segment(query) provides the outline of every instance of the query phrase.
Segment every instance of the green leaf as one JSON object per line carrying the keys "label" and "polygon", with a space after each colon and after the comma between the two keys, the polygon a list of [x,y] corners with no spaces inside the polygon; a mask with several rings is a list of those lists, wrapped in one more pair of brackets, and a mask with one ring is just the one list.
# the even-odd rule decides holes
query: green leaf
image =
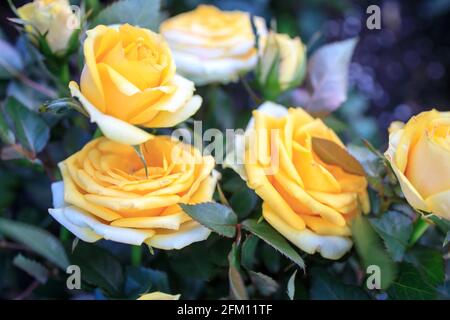
{"label": "green leaf", "polygon": [[340,281],[338,276],[332,275],[325,270],[321,268],[313,268],[311,272],[312,276],[312,284],[310,290],[310,295],[312,300],[368,300],[369,298],[367,294],[361,288],[354,286],[344,284]]}
{"label": "green leaf", "polygon": [[443,247],[445,247],[450,241],[450,231],[448,231],[445,238],[443,243]]}
{"label": "green leaf", "polygon": [[16,138],[21,145],[28,150],[34,153],[40,152],[45,146],[49,138],[49,128],[43,119],[42,119],[35,113],[29,110],[14,98],[10,97],[5,101],[5,110],[11,119],[14,125]]}
{"label": "green leaf", "polygon": [[385,244],[394,261],[401,261],[407,248],[409,239],[413,230],[412,220],[402,213],[394,211],[388,211],[379,219],[370,219],[371,225],[384,241]]}
{"label": "green leaf", "polygon": [[101,11],[99,13],[93,22],[93,26],[101,24],[106,25],[121,24],[125,24],[127,23],[132,25],[157,31],[160,20],[160,0],[121,0],[113,3]]}
{"label": "green leaf", "polygon": [[242,225],[246,230],[254,234],[263,240],[268,244],[281,253],[290,259],[303,269],[306,267],[303,260],[300,256],[289,244],[282,236],[269,225],[265,222],[256,223],[257,221],[250,219],[243,221]]}
{"label": "green leaf", "polygon": [[244,267],[248,269],[252,269],[255,263],[256,256],[256,250],[259,240],[259,238],[251,234],[247,236],[242,245],[241,252],[241,262]]}
{"label": "green leaf", "polygon": [[283,256],[280,252],[270,245],[268,243],[264,242],[260,247],[258,251],[260,254],[263,265],[272,273],[274,274],[279,273],[282,265],[282,258]]}
{"label": "green leaf", "polygon": [[150,291],[154,291],[169,292],[169,288],[167,274],[164,272],[150,269],[142,267],[128,267],[126,270],[125,282],[124,287],[124,292],[127,298],[135,299],[139,296]]}
{"label": "green leaf", "polygon": [[6,41],[0,39],[0,79],[9,79],[16,76],[23,68],[24,66],[21,56],[17,50]]}
{"label": "green leaf", "polygon": [[247,300],[248,296],[244,282],[240,273],[238,269],[239,264],[237,254],[238,256],[238,251],[236,246],[234,243],[231,252],[230,250],[228,261],[229,259],[229,267],[228,274],[230,289],[230,298],[238,300]]}
{"label": "green leaf", "polygon": [[[226,93],[223,89],[218,86],[210,86],[206,94],[206,103],[204,103],[208,105],[208,111],[207,126],[211,128],[218,128],[224,131],[227,129],[236,127],[235,122],[236,111],[235,111],[233,106],[233,102],[229,94]],[[223,108],[224,105],[230,106],[227,108]]]}
{"label": "green leaf", "polygon": [[215,232],[223,236],[231,238],[235,236],[236,231],[237,217],[235,213],[229,207],[213,202],[206,202],[195,205],[181,204],[180,205],[183,211],[201,224]]}
{"label": "green leaf", "polygon": [[422,274],[422,278],[428,283],[433,286],[435,286],[443,283],[445,279],[444,261],[441,251],[426,247],[416,247],[407,252],[405,260],[415,266],[420,273]]}
{"label": "green leaf", "polygon": [[423,278],[420,272],[409,263],[402,263],[400,266],[400,271],[398,279],[395,281],[389,289],[388,292],[389,297],[393,299],[404,300],[428,300],[435,299],[437,295],[437,291],[427,282]]}
{"label": "green leaf", "polygon": [[48,260],[65,271],[69,263],[66,253],[62,245],[58,239],[47,231],[35,226],[7,219],[4,218],[0,218],[0,234],[1,234],[23,244],[35,252]]}
{"label": "green leaf", "polygon": [[110,253],[106,250],[95,245],[82,242],[80,242],[71,256],[71,263],[79,266],[81,270],[81,276],[82,280],[93,286],[103,289],[110,294],[117,297],[121,292],[124,281],[122,266],[118,260]]}
{"label": "green leaf", "polygon": [[447,234],[450,230],[450,221],[447,220],[441,217],[434,215],[432,215],[428,218],[434,223],[435,223],[438,228],[445,234]]}
{"label": "green leaf", "polygon": [[0,139],[6,144],[14,144],[15,140],[15,137],[14,132],[10,129],[8,124],[3,114],[0,114]]}
{"label": "green leaf", "polygon": [[362,261],[364,268],[374,265],[379,267],[381,272],[381,287],[383,290],[387,289],[394,280],[396,276],[396,266],[389,254],[386,251],[378,235],[374,230],[366,217],[358,216],[352,221],[352,228],[353,238],[357,252]]}
{"label": "green leaf", "polygon": [[255,286],[261,294],[262,295],[267,297],[271,295],[276,292],[279,288],[278,284],[275,280],[268,276],[264,274],[259,272],[249,271],[249,274],[252,281]]}
{"label": "green leaf", "polygon": [[229,201],[231,206],[236,213],[241,219],[247,217],[251,213],[255,206],[257,202],[258,198],[254,192],[254,191],[248,188],[244,188],[240,190],[235,192],[234,192]]}
{"label": "green leaf", "polygon": [[62,114],[69,111],[69,110],[73,109],[79,112],[89,118],[89,116],[83,107],[79,100],[72,97],[67,98],[62,98],[50,101],[47,102],[40,106],[39,111],[42,112],[47,112],[55,114]]}
{"label": "green leaf", "polygon": [[315,137],[312,137],[312,148],[315,154],[323,161],[328,164],[338,166],[348,173],[361,176],[365,176],[366,174],[361,164],[349,153],[343,148],[334,142],[333,141]]}
{"label": "green leaf", "polygon": [[36,280],[42,284],[46,283],[48,279],[48,270],[40,263],[34,260],[30,259],[27,258],[20,254],[19,254],[14,258],[13,263],[14,265],[27,273],[31,276],[35,278]]}
{"label": "green leaf", "polygon": [[298,270],[295,270],[289,279],[287,286],[287,294],[290,300],[292,300],[294,299],[295,291],[295,281],[296,275]]}
{"label": "green leaf", "polygon": [[146,268],[136,267],[127,267],[126,271],[124,288],[124,292],[126,296],[130,298],[135,299],[139,296],[149,291],[151,285],[151,281],[150,274],[148,273]]}
{"label": "green leaf", "polygon": [[229,240],[212,233],[212,235],[205,241],[192,244],[180,250],[174,250],[167,252],[169,263],[172,270],[181,277],[186,277],[197,280],[209,280],[222,269],[219,268],[228,266],[227,258],[231,245]]}

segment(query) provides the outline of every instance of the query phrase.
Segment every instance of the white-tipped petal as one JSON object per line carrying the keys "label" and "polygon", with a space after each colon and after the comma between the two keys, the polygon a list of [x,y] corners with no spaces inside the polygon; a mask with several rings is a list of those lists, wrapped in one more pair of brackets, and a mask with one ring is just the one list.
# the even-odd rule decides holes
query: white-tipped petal
{"label": "white-tipped petal", "polygon": [[69,86],[72,96],[80,100],[80,101],[90,117],[91,121],[97,123],[103,134],[108,138],[117,142],[132,145],[139,145],[152,138],[152,135],[141,129],[124,121],[105,114],[101,112],[87,100],[87,98],[83,96],[75,82],[71,82]]}
{"label": "white-tipped petal", "polygon": [[175,249],[180,249],[185,247],[192,243],[201,241],[207,239],[211,232],[209,229],[201,225],[195,221],[191,221],[183,224],[178,231],[163,234],[159,233],[144,242],[151,247],[168,250]]}

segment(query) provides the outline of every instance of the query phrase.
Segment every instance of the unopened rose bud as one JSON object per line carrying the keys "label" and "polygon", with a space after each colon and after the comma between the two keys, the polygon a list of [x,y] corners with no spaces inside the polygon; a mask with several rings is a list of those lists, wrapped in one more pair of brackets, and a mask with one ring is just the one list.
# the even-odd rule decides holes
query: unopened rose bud
{"label": "unopened rose bud", "polygon": [[[26,4],[18,9],[19,17],[26,22],[25,30],[30,34],[37,37],[44,36],[47,43],[53,53],[64,51],[68,49],[69,41],[74,31],[79,28],[79,19],[78,15],[74,13],[68,0],[34,0],[33,2]],[[33,36],[32,39],[37,40]]]}
{"label": "unopened rose bud", "polygon": [[256,72],[257,82],[265,98],[270,99],[274,99],[285,91],[300,85],[304,78],[306,70],[306,48],[299,37],[291,38],[285,34],[279,34],[271,31],[268,36],[260,38],[260,57]]}

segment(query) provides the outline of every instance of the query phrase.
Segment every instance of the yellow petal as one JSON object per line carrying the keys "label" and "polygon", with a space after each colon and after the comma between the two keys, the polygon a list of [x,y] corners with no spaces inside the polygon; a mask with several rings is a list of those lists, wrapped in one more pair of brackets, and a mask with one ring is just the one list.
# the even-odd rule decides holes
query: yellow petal
{"label": "yellow petal", "polygon": [[151,293],[145,294],[140,296],[137,300],[179,300],[179,299],[181,295],[180,294],[174,295],[169,294],[160,292],[153,292]]}
{"label": "yellow petal", "polygon": [[429,122],[433,119],[439,117],[439,112],[432,110],[427,112],[423,112],[420,114],[411,118],[406,124],[402,130],[401,136],[397,146],[395,149],[395,153],[393,158],[398,169],[403,173],[405,172],[407,165],[408,161],[408,157],[411,147],[415,146],[425,130]]}
{"label": "yellow petal", "polygon": [[182,213],[170,215],[165,216],[143,217],[122,218],[116,220],[111,223],[112,226],[135,228],[153,229],[154,228],[171,229],[175,230],[179,229],[180,225],[182,221]]}
{"label": "yellow petal", "polygon": [[191,221],[183,224],[177,231],[173,232],[159,232],[154,236],[150,238],[145,242],[148,246],[161,249],[167,250],[176,249],[180,249],[192,243],[200,241],[207,239],[211,231],[207,228],[201,225],[195,221]]}
{"label": "yellow petal", "polygon": [[447,190],[440,193],[435,194],[427,198],[425,201],[429,209],[425,211],[427,211],[442,217],[448,220],[450,220],[450,190]]}
{"label": "yellow petal", "polygon": [[298,230],[302,230],[305,228],[305,224],[302,218],[296,213],[292,209],[281,196],[277,190],[273,187],[267,178],[262,168],[256,165],[249,164],[245,164],[248,180],[248,184],[250,188],[254,189],[257,194],[266,202],[267,202],[280,217],[293,228]]}
{"label": "yellow petal", "polygon": [[79,99],[83,106],[89,114],[92,122],[96,122],[99,126],[103,134],[110,139],[122,143],[132,145],[139,145],[152,138],[152,135],[139,128],[119,119],[113,117],[102,113],[89,102],[81,93],[76,83],[72,82],[69,85],[72,96],[76,97]]}
{"label": "yellow petal", "polygon": [[155,118],[154,118],[149,122],[142,125],[147,127],[158,128],[169,127],[174,126],[186,120],[192,116],[197,112],[200,107],[202,102],[202,98],[198,95],[194,95],[191,99],[187,101],[183,108],[175,112],[165,111],[160,111]]}
{"label": "yellow petal", "polygon": [[269,224],[300,249],[310,254],[313,254],[319,252],[324,258],[334,260],[340,259],[343,255],[351,249],[352,243],[350,239],[346,237],[336,236],[321,236],[316,234],[309,229],[297,230],[293,228],[285,222],[265,203],[263,206],[263,215]]}
{"label": "yellow petal", "polygon": [[406,169],[405,175],[418,192],[425,198],[437,193],[450,190],[450,150],[436,143],[436,141],[430,137],[431,133],[424,131],[422,135],[418,140],[416,144],[410,148],[408,165]]}

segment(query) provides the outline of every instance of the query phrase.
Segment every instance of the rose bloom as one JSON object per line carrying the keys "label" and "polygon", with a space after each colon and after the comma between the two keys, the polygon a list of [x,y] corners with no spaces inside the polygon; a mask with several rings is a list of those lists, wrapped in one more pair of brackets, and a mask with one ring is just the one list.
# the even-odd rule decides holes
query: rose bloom
{"label": "rose bloom", "polygon": [[21,19],[28,23],[25,27],[26,31],[33,35],[38,35],[36,31],[40,34],[45,36],[48,44],[53,52],[64,51],[68,46],[69,41],[74,31],[74,27],[79,23],[78,18],[72,11],[68,0],[35,0],[24,5],[17,10],[20,19]]}
{"label": "rose bloom", "polygon": [[398,122],[391,123],[389,139],[389,147],[385,154],[390,163],[393,170],[399,181],[402,190],[409,204],[416,209],[432,213],[450,220],[450,112],[439,112],[435,110],[430,110],[413,117],[405,124]]}
{"label": "rose bloom", "polygon": [[69,86],[73,96],[79,99],[90,116],[91,120],[97,123],[105,136],[118,142],[134,145],[142,144],[152,136],[136,126],[156,128],[173,126],[185,120],[194,114],[200,106],[202,100],[198,95],[193,96],[194,83],[176,74],[176,67],[169,48],[161,36],[149,30],[131,26],[127,24],[118,26],[108,27],[101,25],[87,32],[87,37],[84,44],[85,65],[83,69],[80,82],[81,93],[76,82],[71,82]]}
{"label": "rose bloom", "polygon": [[249,137],[246,148],[245,165],[248,186],[253,189],[263,200],[263,216],[268,223],[300,249],[310,254],[318,252],[326,259],[339,259],[352,247],[350,223],[353,217],[370,210],[370,206],[367,191],[367,181],[365,177],[347,173],[340,167],[323,162],[312,150],[312,137],[330,140],[345,149],[345,147],[337,135],[320,120],[312,117],[300,108],[287,109],[268,101],[253,112],[253,117],[247,129]]}
{"label": "rose bloom", "polygon": [[[257,61],[257,52],[255,48],[255,37],[253,32],[249,13],[238,11],[222,11],[214,6],[206,5],[200,5],[195,10],[175,16],[163,22],[160,27],[160,32],[167,40],[173,52],[179,72],[199,85],[217,82],[224,83],[238,80],[239,75],[253,69]],[[259,17],[255,17],[254,22],[259,35],[263,35],[267,33],[264,20]]]}
{"label": "rose bloom", "polygon": [[132,146],[115,142],[103,137],[91,141],[81,150],[59,164],[63,180],[52,185],[54,208],[49,210],[50,214],[60,223],[79,238],[87,242],[94,242],[102,238],[128,244],[139,245],[144,242],[149,246],[162,249],[180,249],[192,243],[206,239],[211,232],[185,214],[178,204],[183,203],[194,204],[211,200],[216,183],[216,176],[212,174],[215,163],[211,156],[202,157],[199,151],[190,145],[185,144],[166,136],[154,136],[141,147],[147,166],[147,174],[142,161]]}

